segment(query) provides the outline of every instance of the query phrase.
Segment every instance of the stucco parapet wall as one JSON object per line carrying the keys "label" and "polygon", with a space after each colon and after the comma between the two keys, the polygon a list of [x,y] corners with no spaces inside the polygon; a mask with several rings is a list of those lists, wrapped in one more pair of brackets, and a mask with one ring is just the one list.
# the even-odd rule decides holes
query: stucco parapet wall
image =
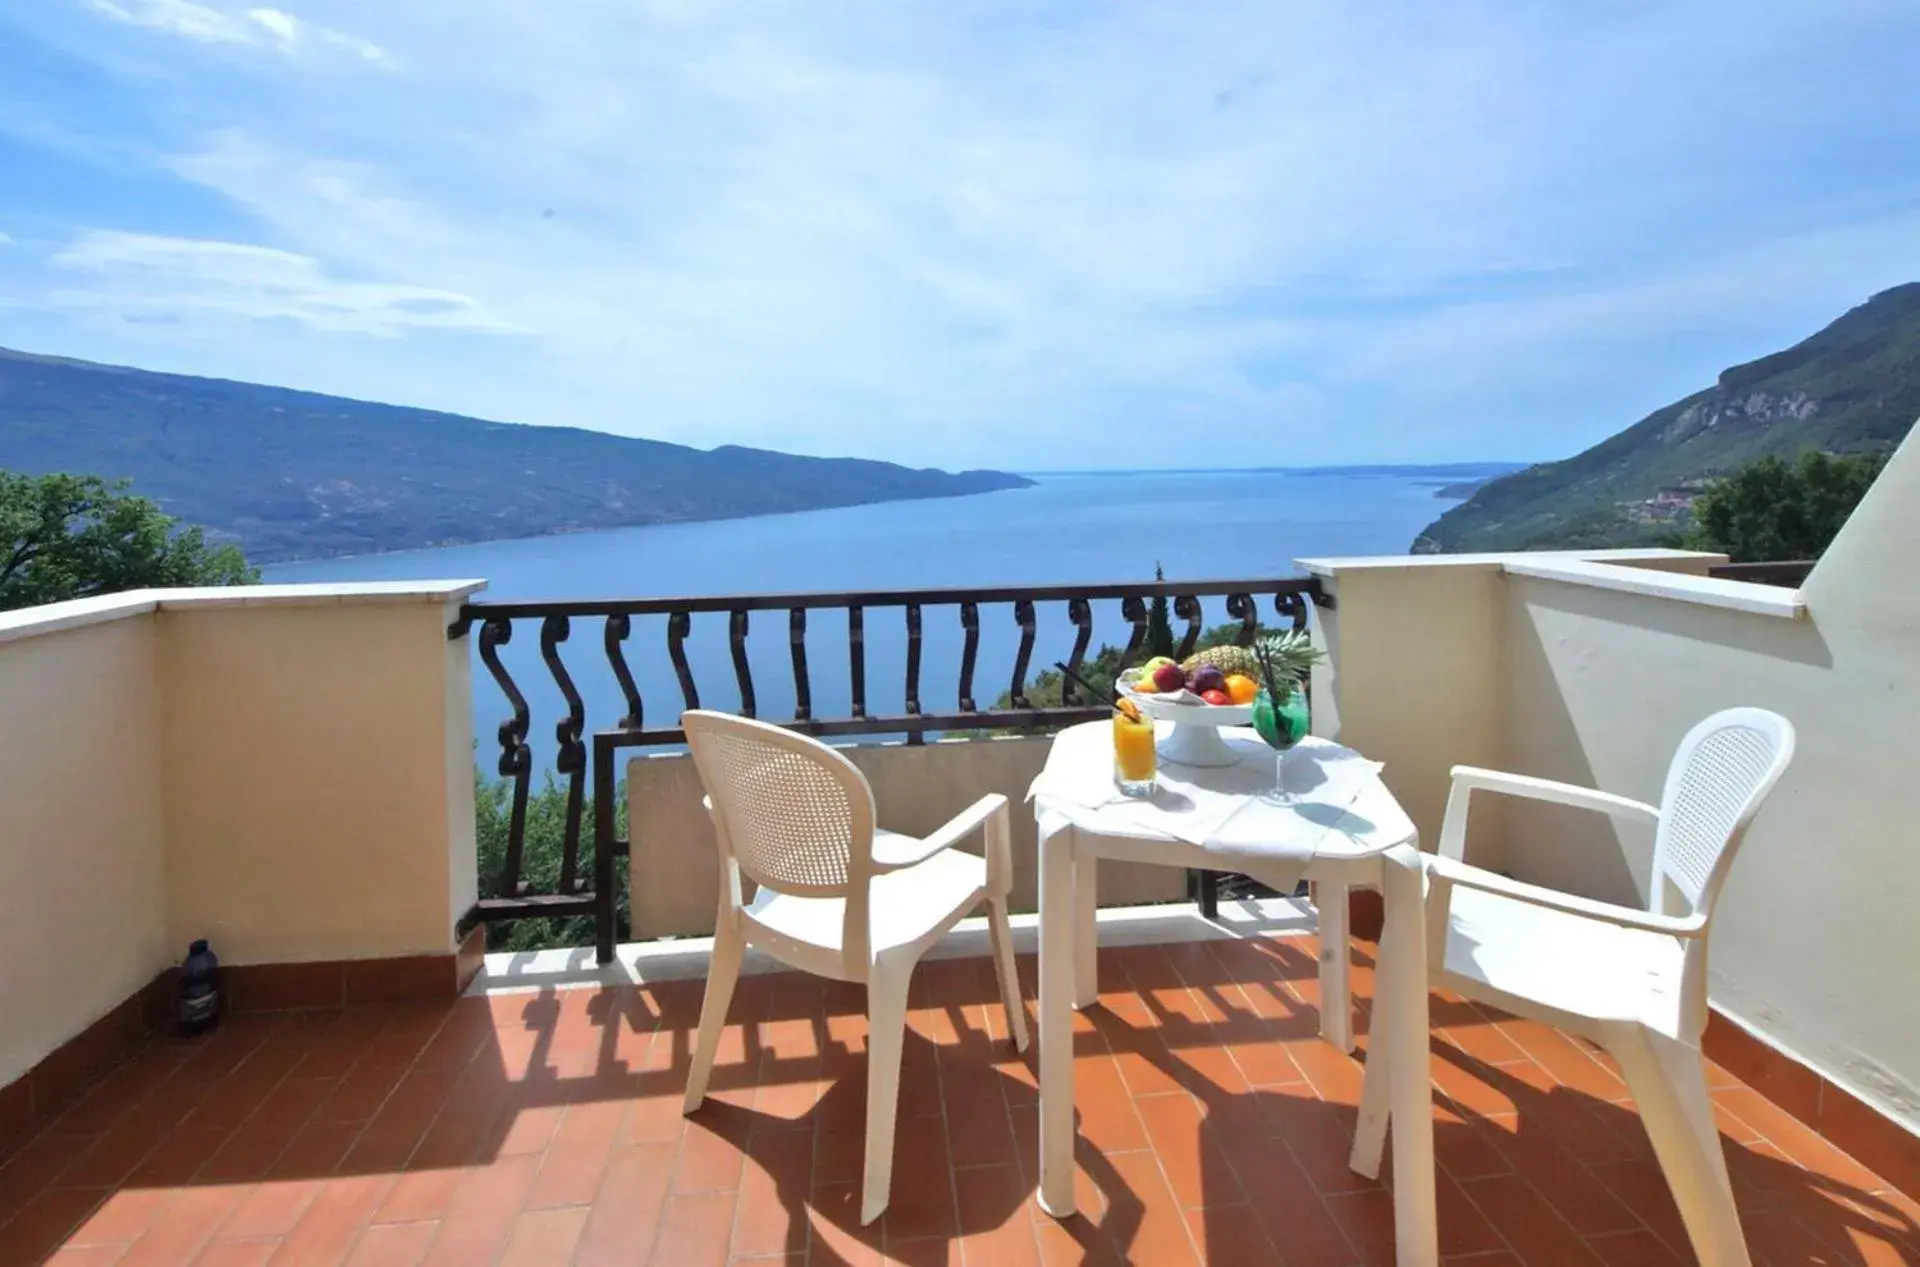
{"label": "stucco parapet wall", "polygon": [[235,607],[357,606],[420,603],[443,605],[460,601],[486,588],[485,580],[465,579],[438,581],[365,582],[346,584],[297,584],[140,590],[0,613],[0,644],[159,612]]}
{"label": "stucco parapet wall", "polygon": [[1640,550],[1532,552],[1304,559],[1296,561],[1296,566],[1316,576],[1337,581],[1341,576],[1376,575],[1392,572],[1431,573],[1444,570],[1490,572],[1634,594],[1787,619],[1802,619],[1808,611],[1801,591],[1697,574],[1727,561],[1726,555],[1681,550],[1648,549]]}
{"label": "stucco parapet wall", "polygon": [[1311,575],[1332,578],[1351,573],[1397,571],[1422,571],[1456,569],[1493,571],[1506,569],[1511,562],[1540,563],[1571,562],[1610,563],[1635,568],[1681,568],[1702,570],[1728,562],[1726,554],[1665,548],[1365,556],[1295,559],[1295,566]]}

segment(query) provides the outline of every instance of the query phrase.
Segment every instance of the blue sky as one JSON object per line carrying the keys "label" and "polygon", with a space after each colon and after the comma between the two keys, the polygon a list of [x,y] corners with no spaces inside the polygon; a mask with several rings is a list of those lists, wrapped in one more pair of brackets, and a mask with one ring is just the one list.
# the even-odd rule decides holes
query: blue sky
{"label": "blue sky", "polygon": [[1217,0],[1213,3],[704,3],[688,0],[0,0],[0,345],[536,422],[952,466],[1064,467],[1552,458],[1583,448],[1739,362],[1785,346],[1884,287],[1920,278],[1920,8],[1906,0],[1433,4]]}

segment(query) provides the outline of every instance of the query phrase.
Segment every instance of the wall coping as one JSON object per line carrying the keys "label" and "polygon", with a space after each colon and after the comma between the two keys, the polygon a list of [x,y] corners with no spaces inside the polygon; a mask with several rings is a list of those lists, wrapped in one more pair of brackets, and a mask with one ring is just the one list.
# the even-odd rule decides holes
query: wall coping
{"label": "wall coping", "polygon": [[1541,560],[1508,559],[1503,568],[1506,574],[1578,585],[1786,619],[1801,619],[1808,609],[1801,591],[1743,581],[1619,566],[1583,560]]}
{"label": "wall coping", "polygon": [[0,644],[159,612],[238,607],[350,606],[425,603],[440,605],[461,601],[487,587],[484,579],[295,584],[138,590],[0,613]]}
{"label": "wall coping", "polygon": [[1564,561],[1607,562],[1626,565],[1697,560],[1710,567],[1729,561],[1725,554],[1665,548],[1637,548],[1629,549],[1584,550],[1327,557],[1296,559],[1295,566],[1314,576],[1334,578],[1346,573],[1403,570],[1465,569],[1470,570],[1505,570],[1514,560],[1546,562]]}
{"label": "wall coping", "polygon": [[1808,609],[1802,591],[1672,570],[1662,564],[1699,564],[1709,567],[1728,561],[1726,555],[1707,552],[1656,548],[1582,551],[1556,551],[1302,559],[1295,564],[1315,576],[1334,580],[1343,575],[1397,571],[1416,572],[1453,569],[1540,579],[1785,619],[1804,619]]}

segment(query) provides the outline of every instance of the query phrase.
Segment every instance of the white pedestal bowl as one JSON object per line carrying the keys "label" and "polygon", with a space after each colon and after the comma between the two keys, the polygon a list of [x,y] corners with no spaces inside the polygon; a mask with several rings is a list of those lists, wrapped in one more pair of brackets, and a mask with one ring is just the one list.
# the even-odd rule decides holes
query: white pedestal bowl
{"label": "white pedestal bowl", "polygon": [[1252,723],[1253,705],[1210,705],[1203,703],[1182,702],[1178,696],[1163,696],[1136,691],[1123,683],[1119,689],[1158,722],[1170,722],[1172,727],[1158,738],[1155,751],[1162,762],[1192,767],[1215,768],[1237,765],[1244,757],[1221,739],[1217,730],[1224,726],[1244,727]]}

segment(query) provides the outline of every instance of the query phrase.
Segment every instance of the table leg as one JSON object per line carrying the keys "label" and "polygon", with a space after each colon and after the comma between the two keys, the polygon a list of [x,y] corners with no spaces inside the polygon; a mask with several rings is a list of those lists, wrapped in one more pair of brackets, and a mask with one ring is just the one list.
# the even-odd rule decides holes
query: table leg
{"label": "table leg", "polygon": [[1073,828],[1065,828],[1043,836],[1040,846],[1039,905],[1039,1073],[1040,1127],[1039,1156],[1041,1208],[1056,1218],[1069,1218],[1075,1213],[1073,1010],[1076,980],[1075,951],[1075,856]]}
{"label": "table leg", "polygon": [[1395,943],[1401,929],[1390,922],[1384,926],[1380,937],[1374,982],[1376,1005],[1372,1013],[1361,1095],[1349,1165],[1355,1173],[1378,1179],[1390,1123],[1391,1057],[1397,1017],[1385,1001],[1396,996],[1392,975],[1399,965]]}
{"label": "table leg", "polygon": [[1351,1053],[1355,1045],[1353,1030],[1349,971],[1351,954],[1349,924],[1350,890],[1344,882],[1316,881],[1315,896],[1318,914],[1319,962],[1318,969],[1321,1006],[1321,1036],[1340,1052]]}
{"label": "table leg", "polygon": [[1085,1008],[1096,1002],[1098,994],[1097,937],[1097,859],[1091,850],[1078,850],[1074,867],[1075,933],[1074,951],[1076,979],[1074,1000],[1076,1009]]}
{"label": "table leg", "polygon": [[1403,1267],[1432,1267],[1439,1263],[1434,1162],[1423,874],[1418,851],[1406,845],[1388,851],[1382,866],[1386,929],[1392,929],[1392,965],[1380,964],[1386,972],[1375,1007],[1375,1016],[1390,1015],[1385,1037],[1370,1044],[1372,1050],[1386,1049],[1390,1101],[1397,1262]]}

